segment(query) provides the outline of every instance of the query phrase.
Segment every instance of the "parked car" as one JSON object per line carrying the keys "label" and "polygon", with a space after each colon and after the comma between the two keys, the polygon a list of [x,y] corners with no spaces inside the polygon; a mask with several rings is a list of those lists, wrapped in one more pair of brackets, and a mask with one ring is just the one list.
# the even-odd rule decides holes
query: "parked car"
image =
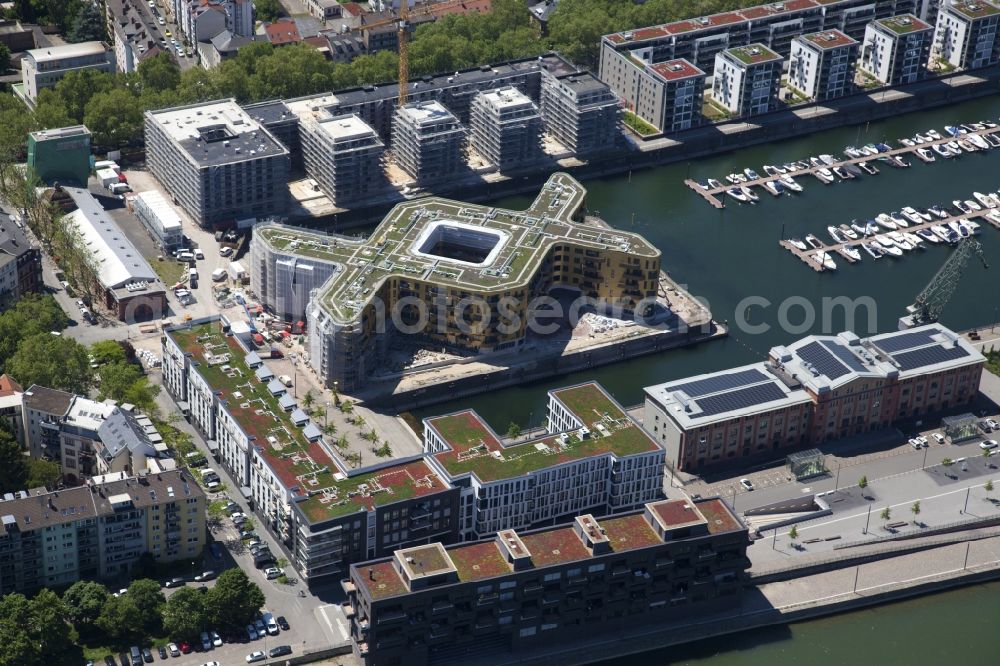
{"label": "parked car", "polygon": [[910,438],[908,441],[909,445],[918,450],[922,447],[920,441],[915,438]]}
{"label": "parked car", "polygon": [[195,576],[194,580],[197,582],[203,582],[211,580],[216,577],[216,572],[212,570],[207,570]]}
{"label": "parked car", "polygon": [[210,637],[212,638],[213,646],[217,647],[221,647],[223,645],[223,641],[219,633],[214,630],[210,632]]}
{"label": "parked car", "polygon": [[277,567],[272,567],[265,570],[265,575],[268,580],[276,579],[285,574],[282,569]]}
{"label": "parked car", "polygon": [[213,557],[218,560],[222,560],[223,552],[221,545],[217,542],[213,542],[210,546],[210,551]]}
{"label": "parked car", "polygon": [[933,432],[932,437],[938,445],[939,444],[944,444],[945,442],[945,438],[943,434],[939,433],[934,433]]}
{"label": "parked car", "polygon": [[152,652],[149,648],[142,648],[142,657],[144,662],[149,663],[154,663],[154,658]]}
{"label": "parked car", "polygon": [[179,648],[180,646],[180,651],[184,654],[190,654],[193,649],[190,644],[186,642],[181,642]]}
{"label": "parked car", "polygon": [[978,422],[978,426],[984,433],[988,433],[992,431],[992,427],[987,420],[983,419]]}
{"label": "parked car", "polygon": [[272,658],[289,655],[292,653],[292,649],[290,645],[280,645],[282,646],[277,646],[271,649],[268,656]]}
{"label": "parked car", "polygon": [[181,651],[176,643],[169,643],[167,647],[168,653],[169,651],[170,656],[174,657],[178,657],[181,655]]}
{"label": "parked car", "polygon": [[266,626],[261,618],[257,617],[255,621],[255,628],[259,637],[262,637],[266,635]]}
{"label": "parked car", "polygon": [[229,501],[224,508],[225,512],[231,515],[239,511],[239,505],[233,501]]}
{"label": "parked car", "polygon": [[184,585],[186,581],[181,577],[176,577],[165,582],[165,587],[170,588],[180,587]]}
{"label": "parked car", "polygon": [[274,617],[272,613],[266,611],[261,615],[266,628],[268,635],[278,635],[279,629]]}
{"label": "parked car", "polygon": [[987,424],[989,425],[991,429],[996,430],[1000,430],[1000,423],[999,423],[995,420],[991,418],[986,420]]}
{"label": "parked car", "polygon": [[981,449],[988,451],[998,448],[998,442],[995,440],[983,440],[979,445]]}
{"label": "parked car", "polygon": [[241,512],[237,511],[232,513],[230,517],[234,523],[238,524],[246,521],[246,516]]}
{"label": "parked car", "polygon": [[166,647],[162,646],[158,647],[158,652],[161,660],[166,660],[168,657],[168,653]]}
{"label": "parked car", "polygon": [[240,535],[241,540],[248,540],[253,539],[258,537],[257,533],[253,529],[249,530],[241,530]]}
{"label": "parked car", "polygon": [[753,483],[747,478],[742,478],[739,482],[742,488],[747,491],[753,491],[754,489]]}
{"label": "parked car", "polygon": [[200,636],[203,651],[208,651],[212,649],[213,646],[212,641],[207,632],[203,631]]}
{"label": "parked car", "polygon": [[265,660],[266,656],[264,652],[259,650],[251,653],[246,656],[246,663],[253,663]]}
{"label": "parked car", "polygon": [[114,655],[105,655],[104,660],[105,666],[117,666],[117,665],[113,656]]}
{"label": "parked car", "polygon": [[256,629],[251,623],[246,626],[246,630],[249,640],[254,641],[252,640],[257,640],[258,636]]}
{"label": "parked car", "polygon": [[219,253],[221,257],[227,257],[233,253],[233,248],[228,246],[220,247]]}
{"label": "parked car", "polygon": [[289,631],[289,626],[287,621],[284,616],[278,616],[276,619],[278,625],[282,631]]}

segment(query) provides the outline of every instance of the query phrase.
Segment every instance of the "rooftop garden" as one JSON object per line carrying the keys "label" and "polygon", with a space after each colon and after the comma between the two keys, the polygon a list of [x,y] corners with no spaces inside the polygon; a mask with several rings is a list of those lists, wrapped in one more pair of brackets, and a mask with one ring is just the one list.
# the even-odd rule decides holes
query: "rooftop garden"
{"label": "rooftop garden", "polygon": [[714,533],[728,532],[743,529],[738,520],[733,517],[733,515],[722,500],[716,499],[701,501],[696,503],[697,508],[707,520],[709,532]]}
{"label": "rooftop garden", "polygon": [[901,35],[929,28],[929,25],[911,15],[901,15],[880,20],[878,23],[897,34]]}
{"label": "rooftop garden", "polygon": [[745,46],[731,49],[727,52],[745,64],[750,65],[780,59],[780,56],[764,46],[759,44]]}
{"label": "rooftop garden", "polygon": [[415,576],[440,573],[451,568],[451,564],[438,543],[432,543],[425,545],[405,549],[399,553],[405,558],[406,568]]}
{"label": "rooftop garden", "polygon": [[955,3],[951,8],[969,18],[980,18],[994,15],[1000,12],[1000,8],[983,1],[968,0],[968,1]]}
{"label": "rooftop garden", "polygon": [[501,553],[495,541],[489,541],[463,546],[459,546],[448,550],[448,554],[456,568],[460,580],[464,582],[473,581],[500,576],[511,572],[511,567]]}
{"label": "rooftop garden", "polygon": [[622,116],[622,120],[625,125],[641,137],[646,137],[661,133],[654,125],[653,125],[641,118],[633,112],[628,110],[624,110]]}
{"label": "rooftop garden", "polygon": [[657,536],[643,515],[639,513],[615,518],[607,518],[599,520],[599,525],[603,528],[612,548],[616,553],[661,544],[662,540]]}
{"label": "rooftop garden", "polygon": [[572,528],[566,527],[529,534],[521,534],[521,539],[530,553],[532,562],[536,568],[556,564],[587,559],[592,556]]}

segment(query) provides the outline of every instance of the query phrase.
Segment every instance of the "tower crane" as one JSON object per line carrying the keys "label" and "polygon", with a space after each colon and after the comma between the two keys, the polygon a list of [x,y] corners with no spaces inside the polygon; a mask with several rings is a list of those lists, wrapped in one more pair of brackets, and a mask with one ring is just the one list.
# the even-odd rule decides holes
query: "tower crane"
{"label": "tower crane", "polygon": [[971,256],[976,253],[985,268],[989,268],[982,246],[974,237],[969,236],[960,240],[956,249],[916,298],[915,302],[906,308],[908,314],[899,320],[899,329],[902,330],[938,321],[941,314],[957,287],[962,274]]}
{"label": "tower crane", "polygon": [[397,106],[402,106],[407,104],[409,75],[408,50],[409,25],[411,16],[417,18],[455,7],[465,7],[465,0],[448,0],[441,2],[427,4],[411,13],[408,0],[400,0],[399,13],[397,17],[364,24],[350,29],[350,32],[359,32],[392,25],[396,26],[397,32],[399,63],[398,75],[399,91]]}

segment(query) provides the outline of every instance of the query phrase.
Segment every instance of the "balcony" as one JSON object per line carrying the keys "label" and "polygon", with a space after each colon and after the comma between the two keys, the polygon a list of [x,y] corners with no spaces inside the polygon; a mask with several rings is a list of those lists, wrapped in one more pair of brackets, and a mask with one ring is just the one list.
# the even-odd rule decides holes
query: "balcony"
{"label": "balcony", "polygon": [[355,593],[357,589],[356,585],[348,579],[342,579],[341,582],[341,586],[345,594],[349,595]]}
{"label": "balcony", "polygon": [[348,619],[355,617],[356,613],[353,607],[350,603],[342,603],[342,609],[345,616]]}

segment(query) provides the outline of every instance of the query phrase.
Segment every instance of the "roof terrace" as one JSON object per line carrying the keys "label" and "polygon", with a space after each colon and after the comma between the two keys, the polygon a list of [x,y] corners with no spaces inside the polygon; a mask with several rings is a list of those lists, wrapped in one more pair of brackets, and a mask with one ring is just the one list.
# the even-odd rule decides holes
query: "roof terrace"
{"label": "roof terrace", "polygon": [[802,39],[807,41],[814,45],[820,49],[826,50],[856,44],[859,42],[839,30],[827,30],[824,31],[803,35]]}
{"label": "roof terrace", "polygon": [[983,0],[963,0],[965,1],[945,3],[945,7],[969,19],[977,19],[995,15],[1000,13],[1000,8]]}
{"label": "roof terrace", "polygon": [[898,35],[903,35],[924,30],[931,30],[930,25],[911,14],[905,14],[897,16],[889,17],[877,20],[873,22]]}
{"label": "roof terrace", "polygon": [[752,44],[747,46],[728,49],[724,52],[746,65],[754,65],[782,59],[780,55],[769,49],[764,44]]}
{"label": "roof terrace", "polygon": [[373,469],[349,476],[319,441],[311,441],[304,436],[302,429],[292,423],[290,413],[279,406],[279,400],[245,363],[244,352],[234,337],[222,334],[218,321],[172,329],[166,334],[198,364],[197,371],[217,394],[264,461],[278,478],[298,507],[310,522],[317,523],[395,502],[436,493],[448,487],[442,479],[421,460]]}

